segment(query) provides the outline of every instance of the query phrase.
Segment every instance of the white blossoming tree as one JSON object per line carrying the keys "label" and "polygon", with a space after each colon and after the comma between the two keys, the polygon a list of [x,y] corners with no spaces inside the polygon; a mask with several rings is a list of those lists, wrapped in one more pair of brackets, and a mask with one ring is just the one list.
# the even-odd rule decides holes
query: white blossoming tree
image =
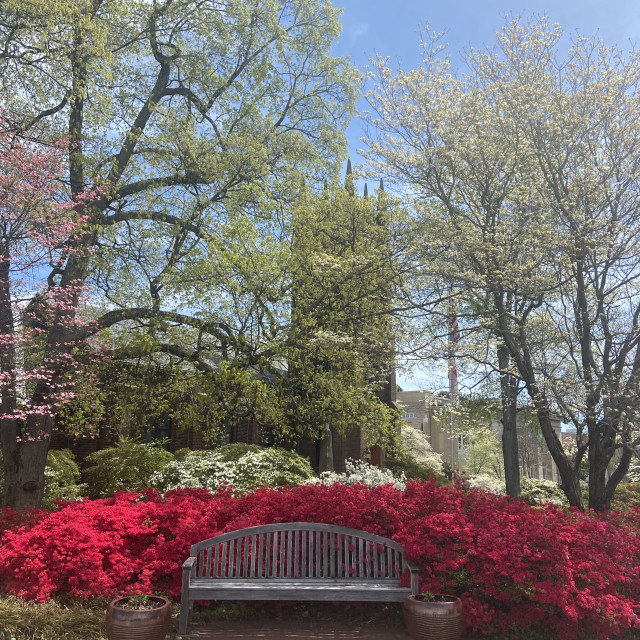
{"label": "white blossoming tree", "polygon": [[[640,245],[640,162],[640,52],[625,53],[594,38],[576,37],[565,55],[560,53],[562,30],[545,19],[508,20],[497,34],[495,45],[467,53],[465,70],[457,75],[437,39],[426,36],[421,66],[411,71],[392,70],[387,59],[375,60],[370,120],[377,135],[370,143],[369,159],[375,168],[400,181],[415,198],[420,213],[416,231],[422,274],[446,283],[465,311],[465,331],[483,333],[496,340],[500,371],[522,382],[536,411],[543,436],[561,476],[563,489],[572,507],[585,508],[580,485],[580,466],[586,458],[589,466],[589,507],[600,510],[609,508],[615,489],[627,472],[638,441],[635,427],[640,410],[640,307],[638,253]],[[559,412],[577,431],[578,455],[568,456],[554,431],[551,416]],[[429,305],[428,295],[415,300],[423,311]],[[496,354],[487,352],[488,361],[498,361]]]}

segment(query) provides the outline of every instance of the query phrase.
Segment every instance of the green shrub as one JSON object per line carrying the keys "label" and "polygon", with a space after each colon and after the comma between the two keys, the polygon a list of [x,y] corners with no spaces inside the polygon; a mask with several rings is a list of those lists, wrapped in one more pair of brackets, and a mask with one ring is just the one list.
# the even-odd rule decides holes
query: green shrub
{"label": "green shrub", "polygon": [[256,453],[264,450],[264,448],[254,444],[238,443],[233,443],[222,446],[217,450],[223,462],[237,462],[244,456],[249,453]]}
{"label": "green shrub", "polygon": [[401,473],[409,480],[416,479],[422,481],[427,481],[435,477],[439,484],[448,482],[444,475],[435,471],[429,467],[419,464],[409,459],[405,458],[401,459],[387,458],[384,463],[384,467],[390,470],[394,476],[400,476]]}
{"label": "green shrub", "polygon": [[149,485],[151,476],[160,470],[173,459],[173,455],[155,444],[139,444],[127,439],[121,439],[116,447],[104,449],[89,455],[86,460],[89,465],[85,470],[85,474],[89,487],[89,494],[91,498],[99,498],[112,496],[118,490],[144,491]]}
{"label": "green shrub", "polygon": [[[73,455],[68,449],[62,450],[49,450],[47,455],[47,461],[45,469],[45,486],[42,504],[42,508],[49,510],[55,510],[54,501],[59,498],[66,500],[75,500],[87,494],[87,485],[79,484],[80,472]],[[2,472],[2,457],[0,453],[0,497],[4,490],[4,478]]]}
{"label": "green shrub", "polygon": [[640,507],[640,482],[626,482],[628,483],[619,484],[615,492],[611,505],[611,509],[622,510],[627,510],[631,507]]}
{"label": "green shrub", "polygon": [[173,460],[151,478],[152,485],[162,491],[182,487],[204,487],[214,490],[223,484],[233,485],[238,493],[245,493],[262,486],[274,486],[297,485],[314,476],[309,461],[294,452],[276,448],[262,448],[255,445],[231,444],[212,451],[192,451],[182,460]]}
{"label": "green shrub", "polygon": [[47,463],[45,470],[45,489],[42,503],[42,507],[49,510],[55,509],[54,501],[59,498],[65,500],[76,500],[87,494],[87,484],[79,484],[80,472],[74,456],[67,448],[63,450],[48,450]]}

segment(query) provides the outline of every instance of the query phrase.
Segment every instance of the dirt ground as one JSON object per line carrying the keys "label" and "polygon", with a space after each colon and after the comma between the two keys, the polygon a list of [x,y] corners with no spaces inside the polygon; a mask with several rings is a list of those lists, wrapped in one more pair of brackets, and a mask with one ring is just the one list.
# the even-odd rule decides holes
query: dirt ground
{"label": "dirt ground", "polygon": [[281,610],[249,608],[224,612],[212,612],[211,620],[207,620],[207,611],[202,611],[189,626],[188,638],[195,640],[247,640],[251,639],[272,640],[353,640],[364,638],[371,640],[411,640],[403,621],[401,606],[381,603],[354,607],[325,604],[311,604],[285,607]]}
{"label": "dirt ground", "polygon": [[190,628],[189,639],[198,640],[247,640],[251,639],[274,640],[355,640],[367,638],[367,640],[410,640],[410,636],[403,626],[393,628],[389,626],[365,626],[345,620],[338,621],[332,620],[323,622],[316,620],[257,620],[245,620],[210,622],[205,625],[194,625]]}

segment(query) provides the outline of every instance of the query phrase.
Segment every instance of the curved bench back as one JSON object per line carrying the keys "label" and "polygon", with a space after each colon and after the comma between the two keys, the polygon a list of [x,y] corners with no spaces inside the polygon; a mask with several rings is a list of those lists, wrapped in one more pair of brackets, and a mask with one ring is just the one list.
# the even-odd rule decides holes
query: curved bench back
{"label": "curved bench back", "polygon": [[265,525],[225,533],[195,544],[191,548],[191,556],[198,558],[193,570],[196,578],[243,579],[259,578],[309,580],[336,579],[362,579],[399,581],[403,568],[404,549],[398,543],[378,535],[335,525],[297,522]]}

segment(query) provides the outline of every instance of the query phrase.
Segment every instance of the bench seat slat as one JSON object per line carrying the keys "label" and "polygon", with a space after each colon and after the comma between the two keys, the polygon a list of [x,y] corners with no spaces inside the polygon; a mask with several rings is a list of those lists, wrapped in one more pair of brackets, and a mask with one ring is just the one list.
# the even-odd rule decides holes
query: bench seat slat
{"label": "bench seat slat", "polygon": [[321,591],[319,585],[304,581],[270,580],[262,584],[257,581],[245,582],[239,580],[227,581],[219,580],[212,586],[211,581],[195,579],[190,583],[190,599],[199,600],[292,600],[315,601],[367,601],[402,602],[412,591],[408,588],[401,588],[391,581],[386,583],[363,581],[356,582],[334,581],[321,581]]}

